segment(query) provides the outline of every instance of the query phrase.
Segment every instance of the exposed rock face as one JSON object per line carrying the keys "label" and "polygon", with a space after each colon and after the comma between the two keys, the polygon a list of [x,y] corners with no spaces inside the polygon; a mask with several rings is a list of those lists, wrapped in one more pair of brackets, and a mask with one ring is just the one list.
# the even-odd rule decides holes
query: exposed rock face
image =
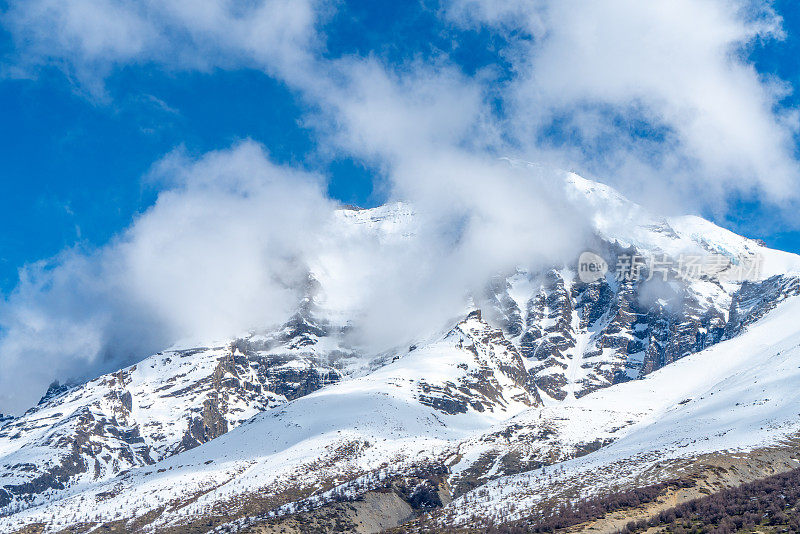
{"label": "exposed rock face", "polygon": [[346,348],[337,348],[333,354],[315,352],[318,338],[327,334],[324,327],[316,323],[308,310],[303,310],[275,334],[237,340],[226,347],[204,347],[159,353],[133,366],[74,387],[54,383],[38,405],[17,419],[3,418],[0,422],[0,508],[27,503],[38,494],[65,489],[71,485],[106,479],[133,468],[148,465],[216,438],[258,413],[314,391],[341,378],[341,373],[331,363],[351,355]]}
{"label": "exposed rock face", "polygon": [[530,381],[523,359],[516,348],[503,335],[501,331],[493,328],[482,320],[480,311],[474,311],[448,333],[436,349],[442,351],[447,350],[461,356],[452,360],[451,378],[444,381],[436,381],[422,377],[418,386],[418,399],[423,404],[452,415],[473,410],[479,412],[505,411],[510,404],[520,404],[527,407],[542,404],[536,388]]}
{"label": "exposed rock face", "polygon": [[38,404],[41,405],[46,403],[52,399],[64,393],[69,390],[71,386],[68,384],[62,384],[58,381],[54,381],[48,388],[44,396],[40,400]]}
{"label": "exposed rock face", "polygon": [[729,321],[725,324],[724,337],[730,338],[741,332],[742,329],[753,323],[788,297],[800,294],[800,279],[796,278],[776,275],[765,280],[756,282],[745,282],[732,298],[729,313]]}
{"label": "exposed rock face", "polygon": [[[538,273],[519,271],[504,279],[497,277],[488,285],[485,299],[481,302],[491,323],[498,325],[524,358],[532,380],[541,391],[552,399],[563,400],[569,396],[580,397],[597,389],[643,376],[688,355],[735,335],[788,296],[800,293],[800,283],[796,278],[776,276],[761,282],[723,283],[708,277],[681,280],[674,271],[667,283],[643,270],[640,279],[617,280],[613,273],[588,284],[578,280],[574,269],[564,268]],[[610,246],[610,253],[632,252]]]}

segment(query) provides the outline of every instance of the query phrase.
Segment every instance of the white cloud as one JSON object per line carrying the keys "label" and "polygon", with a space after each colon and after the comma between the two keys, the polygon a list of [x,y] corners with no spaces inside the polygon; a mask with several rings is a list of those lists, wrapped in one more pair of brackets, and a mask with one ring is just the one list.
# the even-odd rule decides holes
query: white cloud
{"label": "white cloud", "polygon": [[[629,191],[640,189],[639,201],[669,193],[698,207],[719,206],[731,192],[759,192],[774,201],[797,195],[799,174],[794,152],[798,123],[797,114],[776,105],[791,87],[780,80],[764,80],[746,59],[746,48],[761,39],[781,38],[781,21],[766,2],[755,0],[675,0],[670,2],[517,0],[501,3],[484,0],[456,0],[445,3],[443,24],[485,28],[504,35],[510,44],[498,53],[514,67],[511,79],[500,82],[485,73],[467,78],[443,55],[430,61],[388,65],[371,57],[323,59],[325,36],[317,33],[334,8],[348,8],[321,0],[304,0],[136,2],[132,0],[12,0],[4,22],[16,39],[20,65],[58,64],[97,96],[103,93],[103,78],[120,65],[154,63],[170,69],[257,68],[281,79],[303,95],[310,107],[319,107],[330,128],[344,127],[348,148],[379,160],[393,155],[384,140],[435,138],[453,130],[478,129],[471,144],[502,148],[500,132],[522,156],[572,168],[612,181]],[[397,99],[426,112],[414,115],[418,125],[385,115],[394,108],[383,103]],[[499,117],[488,101],[489,94],[503,102],[504,116]],[[657,136],[636,134],[642,126],[655,130]],[[556,124],[562,135],[547,137]]]}
{"label": "white cloud", "polygon": [[[416,239],[387,244],[370,236],[337,234],[331,219],[334,207],[319,177],[270,163],[262,148],[249,142],[193,160],[177,151],[160,162],[152,173],[166,186],[155,204],[114,241],[96,251],[69,250],[49,262],[26,267],[19,286],[0,308],[0,391],[7,391],[0,404],[18,410],[30,404],[49,380],[112,369],[184,337],[203,338],[229,335],[281,321],[296,302],[298,286],[310,267],[323,276],[330,306],[353,315],[358,338],[375,350],[406,341],[461,311],[466,297],[480,291],[490,275],[516,266],[558,263],[578,253],[588,228],[583,218],[565,203],[548,173],[522,172],[497,160],[509,150],[571,168],[607,173],[606,178],[663,200],[667,192],[684,201],[690,195],[712,204],[727,192],[757,187],[772,198],[796,193],[797,165],[791,154],[794,118],[774,111],[781,84],[765,83],[737,51],[760,36],[776,32],[776,20],[768,13],[754,16],[733,2],[538,1],[503,4],[474,0],[455,4],[446,14],[460,25],[478,24],[509,35],[510,47],[500,52],[515,66],[512,78],[499,86],[489,73],[468,77],[444,57],[392,65],[370,56],[323,59],[317,52],[323,39],[314,32],[325,7],[306,1],[228,2],[34,1],[12,2],[7,21],[19,45],[25,67],[56,63],[96,95],[102,95],[103,78],[120,65],[148,62],[175,69],[258,68],[289,83],[313,109],[306,118],[319,134],[320,152],[345,153],[375,163],[385,178],[390,198],[410,202],[417,214]],[[559,146],[541,142],[541,130],[557,119],[571,132]],[[634,136],[622,121],[639,121],[662,132],[664,138]],[[496,113],[494,97],[500,97],[506,115]]]}
{"label": "white cloud", "polygon": [[310,0],[266,0],[255,2],[236,0],[215,0],[200,2],[185,0],[166,2],[154,0],[12,0],[4,17],[4,26],[9,29],[18,47],[17,67],[27,71],[46,65],[58,66],[75,79],[80,87],[96,97],[105,98],[104,78],[120,65],[153,63],[171,69],[210,70],[214,68],[247,66],[261,69],[283,78],[305,75],[308,53],[317,45],[314,27],[324,9]]}
{"label": "white cloud", "polygon": [[[33,404],[53,379],[81,378],[116,369],[179,341],[201,344],[280,324],[297,308],[309,271],[322,282],[321,304],[335,317],[352,322],[354,341],[374,353],[407,343],[442,327],[464,311],[468,297],[480,294],[490,276],[520,264],[545,265],[578,254],[583,228],[554,190],[549,190],[545,177],[519,171],[502,162],[443,145],[419,161],[399,143],[390,173],[416,207],[412,239],[399,234],[388,240],[341,224],[318,176],[270,163],[262,147],[248,141],[226,150],[210,153],[195,161],[176,151],[154,166],[151,178],[164,186],[154,206],[138,217],[125,232],[97,251],[67,250],[52,260],[25,267],[18,288],[0,305],[0,407],[18,413]],[[403,106],[386,112],[399,117]],[[429,189],[428,179],[439,185]],[[419,148],[414,140],[409,151]]]}
{"label": "white cloud", "polygon": [[550,175],[520,171],[499,160],[493,149],[500,143],[495,123],[487,112],[483,84],[445,65],[427,65],[414,61],[395,70],[376,60],[346,58],[335,65],[344,75],[317,97],[328,114],[316,117],[316,126],[325,144],[379,163],[388,180],[390,198],[410,203],[417,215],[416,239],[400,247],[364,248],[331,241],[342,253],[358,255],[344,263],[368,267],[349,274],[362,277],[357,283],[348,278],[330,281],[360,288],[361,310],[369,310],[356,325],[356,331],[373,347],[385,349],[434,328],[462,312],[467,296],[481,293],[489,277],[521,265],[540,265],[560,262],[577,255],[586,235],[587,222],[566,204]]}
{"label": "white cloud", "polygon": [[[562,152],[555,155],[568,164],[588,168],[632,189],[648,178],[682,190],[683,198],[699,197],[706,205],[718,202],[731,192],[757,188],[771,201],[797,196],[799,171],[793,150],[798,127],[795,113],[775,110],[788,85],[763,80],[746,58],[745,48],[761,38],[781,38],[780,19],[764,3],[725,0],[652,2],[613,0],[599,2],[523,0],[502,5],[480,0],[462,0],[449,7],[448,16],[461,25],[489,26],[503,32],[520,31],[527,39],[517,40],[506,52],[517,73],[509,88],[510,122],[520,142],[533,154],[544,149],[537,145],[542,130],[557,120],[568,135],[560,139]],[[664,139],[630,134],[633,120],[657,130]]]}
{"label": "white cloud", "polygon": [[228,150],[210,153],[195,161],[175,153],[164,160],[153,172],[170,177],[171,185],[160,193],[154,206],[138,217],[122,235],[97,251],[68,250],[50,261],[24,267],[18,287],[0,306],[0,407],[18,411],[31,405],[53,379],[89,376],[96,372],[112,370],[182,339],[211,340],[282,322],[294,308],[308,269],[304,262],[336,206],[324,196],[324,184],[319,177],[272,164],[258,145],[247,141]]}

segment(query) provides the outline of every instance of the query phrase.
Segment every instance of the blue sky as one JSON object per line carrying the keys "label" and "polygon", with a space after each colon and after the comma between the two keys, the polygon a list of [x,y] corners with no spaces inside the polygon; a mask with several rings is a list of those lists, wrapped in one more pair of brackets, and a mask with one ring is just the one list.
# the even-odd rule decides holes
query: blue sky
{"label": "blue sky", "polygon": [[[322,171],[328,178],[330,196],[346,204],[370,207],[383,203],[385,195],[373,190],[373,182],[380,173],[366,162],[345,156],[321,160],[315,153],[315,134],[302,125],[306,107],[285,84],[255,69],[218,69],[204,73],[172,71],[149,65],[127,67],[106,80],[110,100],[100,102],[85,95],[68,76],[54,66],[38,70],[33,79],[0,78],[0,95],[4,126],[0,135],[0,161],[2,165],[0,216],[0,291],[9,292],[17,283],[17,269],[27,263],[51,257],[64,248],[77,245],[93,249],[130,224],[132,217],[152,204],[157,192],[144,178],[153,163],[178,146],[195,155],[247,138],[263,143],[275,161],[292,163]],[[496,60],[486,49],[487,37],[464,31],[452,36],[439,33],[434,13],[411,2],[382,3],[354,1],[327,23],[328,53],[332,57],[356,53],[375,54],[394,59],[435,52],[440,47],[453,47],[453,56],[467,73]],[[0,57],[13,58],[16,46],[8,32],[3,32],[0,41]]]}
{"label": "blue sky", "polygon": [[[105,80],[109,98],[101,101],[88,96],[62,70],[51,65],[37,69],[33,77],[0,79],[3,126],[0,141],[0,289],[7,292],[15,286],[20,265],[52,256],[75,243],[89,248],[101,245],[130,223],[133,216],[153,203],[157,191],[142,178],[155,161],[178,146],[195,155],[225,146],[247,137],[262,142],[276,161],[294,163],[323,172],[329,179],[330,196],[347,203],[370,207],[382,202],[385,195],[372,187],[379,170],[354,156],[319,157],[314,132],[302,124],[307,105],[286,84],[255,69],[212,69],[208,72],[187,72],[150,64],[132,64],[116,70]],[[508,70],[497,50],[503,39],[484,31],[467,31],[442,27],[435,10],[422,8],[418,3],[347,2],[324,25],[329,58],[350,54],[374,54],[390,62],[447,53],[451,61],[469,75],[490,64]],[[748,52],[760,74],[773,74],[797,87],[800,22],[797,4],[784,0],[774,6],[784,21],[785,39],[755,43]],[[772,208],[758,205],[758,199],[743,199],[717,219],[741,232],[763,238],[772,246],[800,252],[800,235],[786,223],[766,216]],[[6,30],[0,37],[1,56],[12,63],[19,46]],[[797,95],[788,96],[781,105],[796,107]]]}

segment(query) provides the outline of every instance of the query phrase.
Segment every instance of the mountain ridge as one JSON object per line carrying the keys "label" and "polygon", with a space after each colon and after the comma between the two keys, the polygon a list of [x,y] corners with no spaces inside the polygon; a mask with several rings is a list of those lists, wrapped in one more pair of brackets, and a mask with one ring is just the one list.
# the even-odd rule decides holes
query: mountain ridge
{"label": "mountain ridge", "polygon": [[[318,296],[325,291],[325,277],[310,273],[306,296],[297,312],[276,330],[249,333],[214,347],[171,348],[124,369],[74,387],[57,388],[38,405],[17,418],[0,422],[0,528],[12,530],[38,524],[45,531],[150,517],[143,530],[194,529],[200,520],[210,529],[235,530],[391,487],[417,515],[440,507],[453,524],[462,524],[465,513],[497,518],[490,503],[474,509],[458,504],[500,478],[597,457],[653,417],[670,417],[670,409],[690,410],[697,395],[682,393],[657,403],[639,395],[638,406],[611,406],[602,398],[624,398],[642,384],[678,382],[664,379],[704,355],[718,355],[720,345],[749,343],[778,321],[790,337],[793,331],[785,309],[794,313],[800,288],[800,257],[767,248],[695,218],[658,218],[646,214],[612,189],[566,173],[562,177],[579,208],[594,204],[595,251],[611,265],[629,254],[702,254],[723,258],[712,275],[681,279],[669,268],[670,283],[657,286],[655,297],[649,280],[617,279],[612,272],[590,283],[579,280],[576,262],[538,270],[523,266],[488,280],[483,293],[470,295],[462,316],[437,336],[377,354],[365,354],[350,344],[348,320],[339,315],[327,316]],[[400,202],[371,210],[340,210],[337,215],[346,232],[368,232],[379,240],[414,240],[415,211]],[[757,254],[765,263],[755,279],[738,281],[724,275]],[[612,236],[620,225],[609,217],[609,204],[626,213],[638,213],[639,221]],[[739,372],[723,366],[719,372]]]}

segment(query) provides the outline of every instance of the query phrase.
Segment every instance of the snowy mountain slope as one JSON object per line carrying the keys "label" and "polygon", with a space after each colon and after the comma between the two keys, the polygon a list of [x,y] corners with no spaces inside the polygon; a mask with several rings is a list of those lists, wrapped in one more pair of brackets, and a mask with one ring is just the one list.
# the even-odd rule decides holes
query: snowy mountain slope
{"label": "snowy mountain slope", "polygon": [[370,209],[346,208],[337,211],[336,216],[342,224],[336,231],[351,233],[359,233],[366,232],[383,240],[390,240],[412,238],[416,231],[416,225],[413,209],[407,204],[400,202],[396,202]]}
{"label": "snowy mountain slope", "polygon": [[[759,306],[762,311],[768,309],[767,299],[775,302],[798,291],[792,279],[800,274],[800,256],[769,249],[759,242],[739,236],[698,217],[655,217],[611,188],[570,173],[556,173],[576,209],[587,215],[594,225],[595,241],[587,248],[605,259],[610,269],[606,276],[587,284],[579,280],[577,269],[578,258],[566,265],[556,266],[550,272],[532,271],[523,267],[492,280],[478,303],[491,323],[498,324],[529,362],[529,369],[546,399],[559,400],[581,396],[600,388],[639,377],[738,333],[743,325],[730,319],[732,308],[751,298],[739,293],[752,286],[757,294],[763,281],[778,276],[773,282],[784,289],[769,292]],[[629,276],[624,264],[641,259],[640,276]],[[522,162],[511,163],[526,168],[536,166]],[[542,179],[553,180],[553,173],[547,173]]]}
{"label": "snowy mountain slope", "polygon": [[[10,530],[26,524],[45,522],[48,529],[59,529],[75,522],[107,521],[139,515],[165,507],[153,528],[190,522],[213,513],[214,506],[223,502],[227,516],[236,517],[258,498],[265,512],[365,475],[365,483],[379,484],[388,472],[403,474],[430,461],[436,461],[450,443],[541,403],[535,390],[528,391],[527,376],[521,357],[505,339],[473,313],[436,342],[415,349],[368,376],[340,382],[259,415],[238,428],[202,446],[167,459],[155,465],[132,471],[108,482],[50,493],[39,500],[43,504],[0,519],[0,529]],[[95,504],[87,510],[87,500]]]}
{"label": "snowy mountain slope", "polygon": [[734,261],[758,255],[762,260],[757,278],[761,279],[790,272],[798,272],[800,265],[797,254],[766,248],[761,242],[743,237],[698,216],[688,215],[673,217],[662,217],[653,215],[609,186],[586,179],[573,173],[561,173],[566,193],[579,208],[590,214],[597,236],[604,240],[617,243],[623,248],[634,248],[644,253],[657,252],[676,257],[681,254],[702,253],[712,253],[724,256]]}
{"label": "snowy mountain slope", "polygon": [[343,372],[333,367],[335,361],[347,355],[346,349],[329,342],[323,351],[317,345],[323,330],[299,313],[282,328],[269,335],[255,335],[233,341],[225,346],[170,350],[150,357],[135,365],[72,388],[52,388],[39,405],[0,428],[0,508],[24,505],[50,493],[107,479],[130,469],[150,464],[218,437],[256,414],[318,389],[341,378]]}
{"label": "snowy mountain slope", "polygon": [[[745,353],[759,349],[751,334],[759,331],[765,346],[792,334],[790,321],[770,324],[781,329],[770,337],[760,325],[794,302],[800,291],[800,257],[776,251],[693,217],[666,219],[651,216],[610,188],[564,172],[563,183],[576,206],[593,217],[597,233],[590,249],[604,257],[613,270],[594,282],[581,282],[576,261],[539,271],[523,266],[487,281],[485,294],[469,296],[480,309],[431,340],[379,355],[359,353],[347,344],[348,314],[360,312],[343,294],[329,291],[328,281],[342,265],[327,263],[311,266],[309,298],[285,325],[208,347],[171,349],[128,368],[52,396],[22,416],[0,424],[0,531],[36,524],[50,531],[81,523],[97,524],[136,518],[151,531],[193,525],[201,532],[231,520],[230,529],[391,486],[421,510],[467,493],[470,504],[491,480],[552,464],[576,465],[620,448],[644,427],[690,408],[703,390],[746,368]],[[329,232],[398,247],[415,238],[415,213],[408,205],[395,204],[369,210],[341,209]],[[636,254],[719,256],[714,275],[680,279],[672,269],[668,282],[637,280],[616,279],[613,267],[621,257]],[[762,270],[743,283],[723,275],[752,257],[763,258]],[[471,513],[460,500],[446,510],[452,518]],[[739,359],[721,360],[718,355],[742,342]],[[496,516],[489,499],[480,504],[479,516]],[[716,362],[711,370],[694,363],[707,356]],[[680,375],[681,369],[695,374],[690,381]],[[616,464],[608,463],[611,481]]]}
{"label": "snowy mountain slope", "polygon": [[[473,516],[505,521],[525,516],[541,501],[551,495],[573,492],[586,495],[635,482],[641,485],[669,475],[655,468],[678,459],[687,459],[714,452],[736,453],[779,444],[800,430],[800,331],[797,320],[800,309],[800,299],[795,297],[780,305],[741,335],[674,363],[639,380],[595,392],[572,403],[567,410],[555,412],[567,421],[557,432],[568,442],[579,435],[604,437],[616,432],[618,438],[611,444],[583,457],[561,463],[557,469],[541,469],[497,479],[455,500],[445,511],[445,523],[465,524]],[[523,413],[516,419],[549,418],[545,408],[541,414]]]}
{"label": "snowy mountain slope", "polygon": [[[448,480],[454,495],[458,495],[476,486],[498,477],[557,463],[590,453],[624,436],[630,426],[660,415],[660,410],[687,399],[682,389],[664,380],[656,383],[647,395],[638,395],[629,402],[605,401],[606,392],[617,391],[617,386],[608,390],[600,390],[586,397],[569,398],[564,402],[550,402],[542,409],[525,412],[459,444],[456,451],[457,461],[449,465],[452,473]],[[729,337],[733,338],[786,299],[800,294],[800,282],[797,278],[773,277],[764,281],[748,283],[735,294],[731,304],[731,319],[728,323]],[[646,377],[644,381],[625,382],[627,388],[651,383]],[[701,386],[689,380],[680,384],[691,391]]]}
{"label": "snowy mountain slope", "polygon": [[507,337],[525,357],[530,374],[548,402],[580,397],[600,388],[638,378],[682,358],[735,335],[786,297],[800,293],[797,275],[776,275],[764,280],[722,283],[715,279],[673,280],[666,283],[641,280],[617,280],[610,275],[587,284],[578,280],[574,268],[567,267],[538,274],[521,269],[507,278],[496,279],[479,302],[489,321],[500,326]]}
{"label": "snowy mountain slope", "polygon": [[[796,383],[800,365],[800,332],[794,319],[800,311],[800,299],[791,298],[739,336],[674,363],[639,380],[616,385],[558,405],[541,406],[531,397],[505,398],[483,409],[452,410],[452,392],[486,389],[473,381],[477,375],[513,388],[519,356],[475,313],[438,341],[412,351],[371,375],[337,383],[257,416],[239,428],[204,445],[104,483],[52,495],[37,506],[0,519],[0,528],[9,531],[27,524],[43,524],[51,531],[79,522],[105,522],[160,512],[148,527],[156,530],[203,521],[216,525],[221,521],[232,528],[381,488],[390,479],[447,468],[445,485],[457,491],[466,469],[502,436],[508,447],[530,447],[544,465],[587,452],[591,453],[548,469],[503,478],[476,488],[443,509],[446,522],[460,523],[473,516],[509,519],[507,509],[513,504],[521,516],[553,486],[580,481],[583,492],[639,477],[657,462],[716,451],[752,448],[776,443],[800,429]],[[577,450],[589,440],[612,443],[592,452]],[[432,390],[444,394],[438,404],[426,397]]]}
{"label": "snowy mountain slope", "polygon": [[[212,347],[186,341],[130,367],[74,387],[52,387],[38,405],[16,419],[2,417],[0,426],[0,508],[23,506],[43,495],[74,486],[101,481],[138,466],[147,465],[220,436],[255,414],[315,390],[346,375],[370,369],[370,361],[350,347],[346,339],[347,319],[320,313],[320,283],[312,275],[301,290],[307,295],[292,318],[280,327],[218,342]],[[370,210],[339,210],[332,231],[340,235],[365,236],[383,241],[407,239],[413,229],[412,211],[401,203]]]}

